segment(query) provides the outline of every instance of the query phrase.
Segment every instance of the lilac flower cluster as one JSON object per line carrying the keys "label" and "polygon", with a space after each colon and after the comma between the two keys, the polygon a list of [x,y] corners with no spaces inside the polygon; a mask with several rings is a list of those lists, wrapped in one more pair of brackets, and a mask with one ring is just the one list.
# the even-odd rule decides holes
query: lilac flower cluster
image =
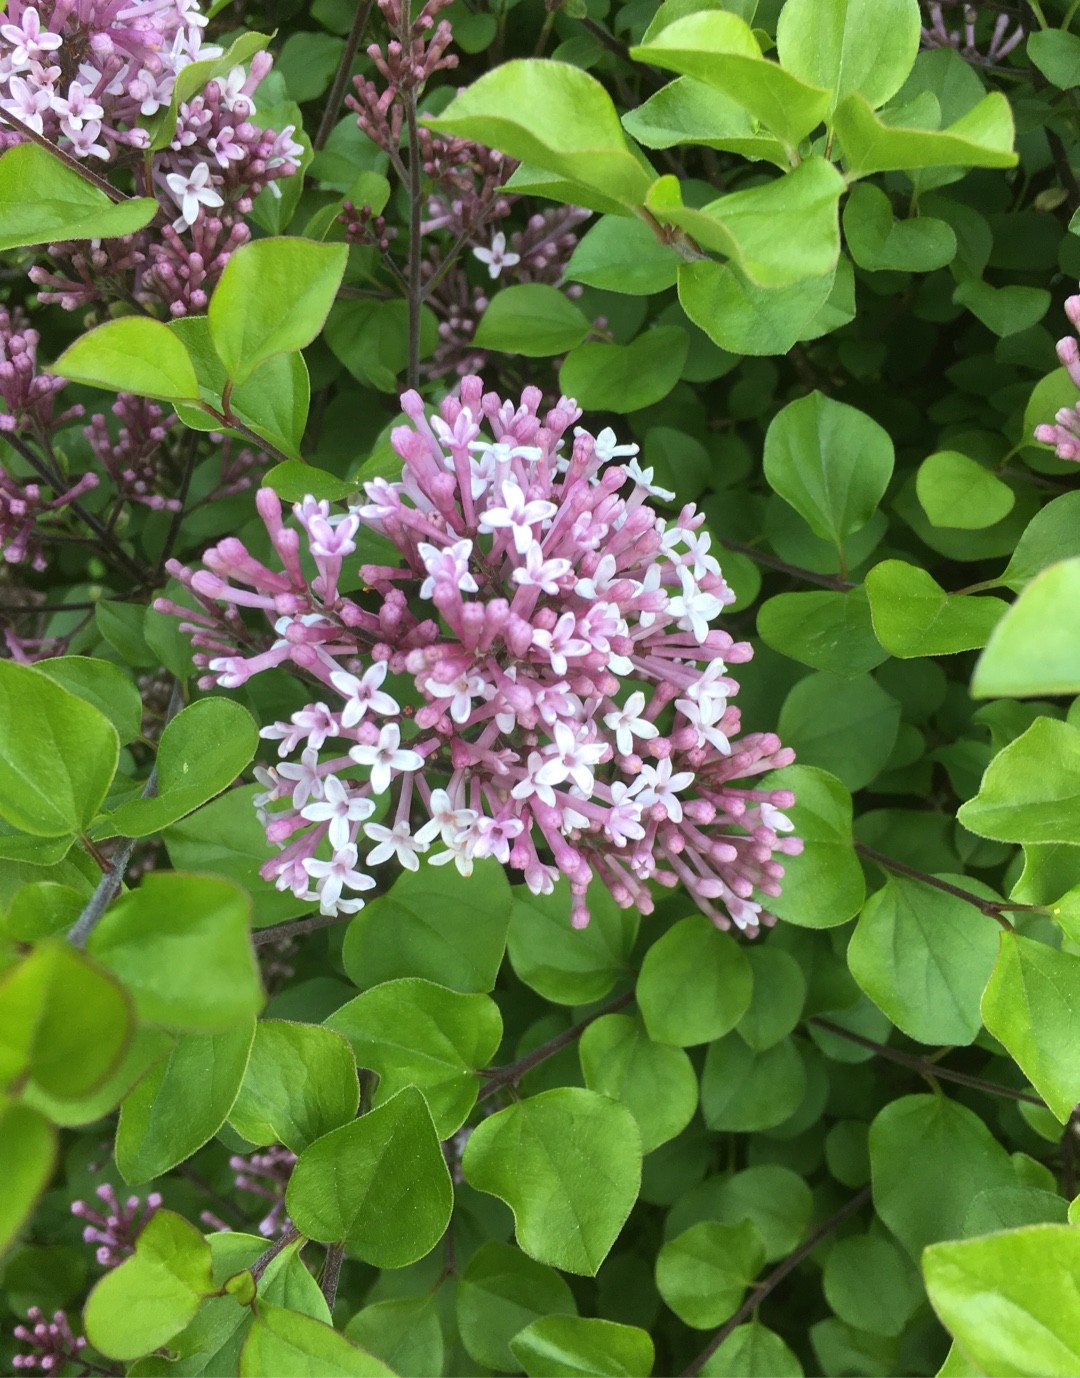
{"label": "lilac flower cluster", "polygon": [[[1000,64],[1025,38],[1025,28],[1019,22],[1009,34],[1011,19],[1008,13],[1000,12],[984,49],[980,47],[976,29],[979,13],[976,5],[966,0],[930,0],[926,7],[928,22],[922,29],[922,46],[926,48],[953,47],[969,62],[986,67]],[[960,9],[962,26],[950,30],[945,17],[946,6]]]}
{"label": "lilac flower cluster", "polygon": [[452,0],[428,0],[414,17],[410,17],[409,5],[401,0],[377,0],[391,36],[385,48],[376,43],[369,45],[367,52],[384,83],[381,88],[376,82],[362,76],[354,78],[355,95],[348,96],[345,103],[357,113],[357,124],[368,137],[387,154],[399,175],[405,181],[405,171],[400,158],[406,98],[421,89],[434,72],[457,67],[458,58],[447,51],[452,40],[452,27],[445,19],[436,23],[436,16]]}
{"label": "lilac flower cluster", "polygon": [[155,1191],[147,1196],[145,1206],[139,1195],[131,1195],[122,1204],[111,1184],[104,1184],[96,1188],[95,1194],[105,1205],[105,1214],[84,1201],[78,1199],[71,1204],[71,1214],[88,1222],[83,1231],[84,1242],[97,1244],[96,1257],[99,1264],[107,1268],[116,1267],[134,1252],[137,1238],[161,1205],[163,1197]]}
{"label": "lilac flower cluster", "polygon": [[[257,1226],[259,1233],[271,1239],[289,1224],[285,1211],[285,1192],[297,1159],[293,1152],[281,1145],[275,1145],[246,1156],[234,1154],[229,1160],[236,1190],[252,1194],[271,1204],[269,1209]],[[229,1232],[233,1227],[211,1210],[201,1212],[201,1221],[214,1230]]]}
{"label": "lilac flower cluster", "polygon": [[[1054,424],[1046,423],[1038,425],[1034,432],[1035,439],[1046,444],[1053,445],[1059,458],[1071,461],[1080,461],[1080,401],[1073,405],[1061,408],[1056,412]],[[1080,342],[1075,335],[1067,335],[1057,342],[1056,349],[1059,360],[1067,370],[1074,385],[1080,390]],[[1080,332],[1080,295],[1073,295],[1066,300],[1065,312],[1074,329]]]}
{"label": "lilac flower cluster", "polygon": [[[685,886],[715,924],[753,932],[773,920],[757,898],[780,894],[781,857],[802,850],[782,810],[794,801],[789,791],[762,791],[737,782],[791,762],[794,754],[769,733],[742,735],[728,665],[748,661],[752,649],[710,624],[732,598],[692,505],[666,523],[646,501],[670,498],[608,429],[595,436],[575,425],[581,411],[566,397],[542,415],[540,390],[528,387],[515,407],[469,376],[429,421],[416,392],[401,398],[411,423],[394,429],[392,442],[404,465],[402,480],[365,483],[366,500],[340,516],[310,497],[293,509],[304,535],[284,524],[277,494],[264,488],[256,501],[282,569],[269,568],[232,537],[207,551],[203,571],[169,566],[201,604],[197,613],[160,599],[157,608],[182,616],[196,646],[202,686],[234,688],[274,666],[294,666],[326,695],[263,732],[289,761],[258,774],[266,790],[258,801],[269,839],[279,850],[262,874],[330,915],[357,912],[376,882],[370,870],[394,859],[411,870],[438,843],[427,864],[453,864],[465,875],[484,856],[520,871],[534,894],[550,893],[560,874],[570,879],[573,924],[588,923],[586,890],[595,877],[622,906],[651,912],[650,883]],[[395,564],[351,563],[362,528],[390,540],[401,557]],[[260,610],[275,628],[272,641],[247,629],[240,609]],[[310,582],[301,564],[302,543],[318,571]],[[356,599],[343,592],[358,574],[365,588]]]}
{"label": "lilac flower cluster", "polygon": [[81,1353],[87,1345],[87,1338],[74,1334],[65,1312],[56,1310],[50,1322],[39,1307],[31,1307],[27,1314],[28,1325],[19,1324],[14,1327],[13,1336],[19,1343],[27,1346],[30,1352],[15,1354],[12,1359],[13,1369],[26,1371],[37,1369],[45,1373],[56,1371],[68,1364],[81,1362]]}

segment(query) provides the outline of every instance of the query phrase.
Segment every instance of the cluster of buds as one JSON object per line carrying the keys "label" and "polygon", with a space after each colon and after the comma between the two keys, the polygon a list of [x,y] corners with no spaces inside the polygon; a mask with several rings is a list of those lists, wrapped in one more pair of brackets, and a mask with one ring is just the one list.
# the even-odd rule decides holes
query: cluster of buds
{"label": "cluster of buds", "polygon": [[72,1363],[83,1365],[83,1371],[88,1371],[81,1356],[87,1344],[86,1338],[74,1334],[65,1312],[56,1310],[50,1322],[39,1307],[31,1307],[27,1314],[28,1325],[19,1324],[14,1327],[14,1338],[21,1344],[27,1346],[27,1352],[13,1355],[12,1366],[18,1371],[39,1370],[44,1373],[53,1373]]}
{"label": "cluster of buds", "polygon": [[342,211],[337,220],[345,226],[347,241],[352,244],[375,247],[380,253],[386,254],[389,250],[390,245],[397,236],[397,230],[388,224],[384,215],[376,215],[370,206],[357,207],[350,201],[346,199],[343,203]]}
{"label": "cluster of buds", "polygon": [[[1053,424],[1047,423],[1038,425],[1034,432],[1035,439],[1043,443],[1054,446],[1058,458],[1071,461],[1080,461],[1080,402],[1057,410]],[[1067,370],[1074,385],[1080,390],[1080,342],[1073,334],[1058,340],[1056,347],[1057,355],[1061,363]],[[1066,300],[1065,307],[1066,314],[1074,329],[1080,332],[1080,295],[1073,295]]]}
{"label": "cluster of buds", "polygon": [[55,394],[66,386],[66,380],[55,375],[39,373],[37,363],[38,332],[30,328],[24,313],[16,307],[10,310],[0,307],[0,396],[4,409],[0,411],[0,433],[32,431],[39,435],[47,433],[81,415],[83,408],[75,406],[56,416],[54,410]]}
{"label": "cluster of buds", "polygon": [[429,0],[410,21],[408,0],[377,0],[391,35],[385,49],[378,44],[369,45],[367,51],[384,83],[383,87],[362,76],[354,78],[355,95],[347,97],[347,105],[356,112],[358,127],[397,164],[405,113],[403,99],[418,93],[435,72],[456,67],[458,59],[447,51],[452,40],[452,27],[445,19],[436,23],[436,16],[452,0]]}
{"label": "cluster of buds", "polygon": [[148,1194],[145,1205],[139,1195],[131,1195],[122,1204],[112,1185],[104,1184],[97,1188],[95,1194],[104,1203],[105,1213],[98,1211],[85,1201],[77,1200],[70,1205],[72,1214],[88,1222],[83,1231],[84,1242],[97,1244],[96,1257],[99,1264],[107,1268],[116,1267],[134,1252],[138,1236],[162,1204],[162,1196],[156,1192]]}
{"label": "cluster of buds", "polygon": [[[980,47],[980,40],[976,31],[979,14],[976,5],[967,0],[930,0],[927,6],[928,23],[922,27],[922,47],[927,48],[952,47],[965,59],[977,65],[989,67],[999,64],[1024,40],[1026,30],[1020,22],[1009,32],[1012,21],[1008,13],[999,12],[985,47]],[[951,30],[944,14],[947,6],[960,12],[960,26]]]}
{"label": "cluster of buds", "polygon": [[99,483],[94,473],[85,474],[68,488],[51,499],[45,497],[38,483],[21,481],[11,475],[0,464],[0,551],[5,562],[12,564],[29,563],[32,569],[40,572],[47,567],[41,545],[42,533],[41,518],[75,501]]}
{"label": "cluster of buds", "polygon": [[[391,435],[404,467],[401,481],[373,480],[365,485],[366,500],[342,515],[310,497],[293,509],[302,532],[285,525],[277,495],[264,488],[256,501],[281,569],[269,568],[232,537],[206,552],[203,571],[169,566],[201,605],[198,613],[159,599],[159,610],[180,614],[195,643],[202,687],[235,688],[274,666],[293,666],[325,695],[263,732],[289,760],[258,775],[266,790],[257,802],[276,855],[262,874],[330,915],[356,913],[377,881],[370,872],[392,859],[411,870],[439,842],[426,864],[454,864],[463,875],[485,856],[519,871],[534,894],[550,893],[560,873],[570,881],[573,924],[588,923],[588,885],[601,881],[621,906],[652,911],[651,885],[683,885],[717,925],[753,932],[774,920],[763,905],[780,891],[781,857],[802,850],[783,811],[791,793],[756,789],[744,782],[794,759],[772,733],[741,735],[730,667],[753,653],[711,623],[732,598],[692,505],[665,522],[647,499],[671,500],[608,429],[595,436],[575,425],[581,411],[565,397],[543,415],[539,389],[526,388],[518,405],[485,391],[479,377],[467,377],[430,421],[416,392],[401,398],[409,422]],[[397,564],[351,562],[363,529],[387,538],[399,552]],[[273,627],[273,639],[254,636],[240,609],[260,611]],[[309,581],[300,558],[304,546],[318,573]]]}
{"label": "cluster of buds", "polygon": [[121,423],[115,441],[110,434],[104,414],[94,414],[83,432],[94,454],[113,483],[117,497],[144,505],[153,510],[180,511],[179,499],[163,497],[159,492],[164,442],[176,416],[166,416],[163,408],[151,401],[128,393],[120,393],[110,411]]}
{"label": "cluster of buds", "polygon": [[230,1158],[230,1166],[233,1171],[236,1190],[254,1195],[270,1203],[270,1208],[257,1225],[258,1232],[266,1238],[273,1238],[289,1223],[285,1213],[285,1192],[297,1159],[292,1151],[280,1145],[276,1145],[247,1156],[235,1155]]}

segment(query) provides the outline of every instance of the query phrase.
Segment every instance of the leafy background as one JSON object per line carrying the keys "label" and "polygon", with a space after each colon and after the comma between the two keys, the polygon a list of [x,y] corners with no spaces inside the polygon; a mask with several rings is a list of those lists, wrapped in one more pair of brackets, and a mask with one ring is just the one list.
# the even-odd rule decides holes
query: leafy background
{"label": "leafy background", "polygon": [[[276,675],[224,696],[192,694],[190,656],[173,620],[146,609],[170,551],[190,560],[229,531],[255,541],[251,493],[200,501],[213,485],[217,405],[283,461],[269,478],[283,495],[336,497],[391,469],[397,392],[410,374],[436,399],[454,381],[433,364],[445,339],[430,305],[420,310],[386,260],[410,264],[410,184],[390,183],[387,157],[357,127],[330,88],[343,68],[375,77],[346,0],[245,6],[244,27],[275,34],[277,106],[297,112],[309,134],[331,123],[302,180],[253,214],[259,237],[233,258],[205,317],[176,326],[122,309],[79,318],[33,304],[25,271],[58,227],[0,198],[6,292],[29,302],[43,350],[73,382],[65,397],[104,407],[122,389],[177,405],[176,464],[188,464],[183,521],[133,508],[110,551],[63,544],[31,583],[64,657],[32,666],[0,662],[2,1287],[12,1326],[32,1306],[75,1313],[105,1370],[156,1373],[1080,1373],[1075,1105],[1080,1098],[1080,496],[1074,466],[1033,439],[1077,394],[1053,348],[1079,271],[1080,29],[1067,0],[978,6],[975,47],[928,46],[919,27],[963,28],[950,3],[920,12],[915,0],[453,2],[459,69],[438,73],[419,99],[426,126],[521,159],[512,227],[553,203],[585,207],[576,246],[558,283],[497,280],[465,257],[474,314],[462,349],[504,390],[534,382],[634,441],[678,504],[696,501],[738,595],[726,628],[753,642],[739,706],[750,730],[775,731],[799,756],[776,782],[794,790],[803,855],[788,865],[779,924],[756,944],[716,931],[683,896],[666,894],[650,918],[593,902],[593,923],[571,931],[567,895],[535,900],[494,865],[404,877],[346,926],[320,927],[256,877],[264,846],[247,784],[258,725],[288,713],[297,687]],[[165,1204],[103,1274],[69,1209],[104,1183]],[[127,228],[39,148],[13,149],[0,160],[0,179],[55,178],[66,234],[116,234]],[[132,838],[143,874],[76,938],[64,942],[100,877],[97,842]],[[254,1182],[229,1162],[262,1151],[291,1166],[283,1206],[295,1229],[268,1252],[257,1228],[289,1167]],[[390,250],[345,243],[337,217],[347,197],[399,230]],[[1000,15],[1023,39],[994,56]],[[240,16],[225,6],[212,22],[231,40]],[[81,458],[77,427],[62,433],[66,455]]]}

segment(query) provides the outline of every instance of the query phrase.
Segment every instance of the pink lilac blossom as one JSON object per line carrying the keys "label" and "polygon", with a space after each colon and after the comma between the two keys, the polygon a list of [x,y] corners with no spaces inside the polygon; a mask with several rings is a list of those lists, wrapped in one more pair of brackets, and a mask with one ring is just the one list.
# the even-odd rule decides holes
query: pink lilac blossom
{"label": "pink lilac blossom", "polygon": [[[998,64],[1024,40],[1026,30],[1019,22],[1009,34],[1011,19],[1008,13],[999,13],[985,47],[981,49],[976,32],[978,13],[976,5],[965,0],[930,0],[926,7],[929,23],[922,28],[922,47],[927,48],[952,47],[970,62],[987,67]],[[960,10],[961,26],[950,30],[944,13],[947,7]]]}
{"label": "pink lilac blossom", "polygon": [[295,1154],[279,1144],[247,1156],[235,1155],[230,1159],[236,1189],[250,1193],[270,1202],[270,1209],[257,1226],[259,1233],[268,1239],[277,1235],[289,1222],[285,1212],[285,1190],[297,1159]]}
{"label": "pink lilac blossom", "polygon": [[[1054,446],[1057,456],[1063,460],[1080,461],[1080,401],[1073,405],[1064,407],[1057,411],[1054,423],[1039,424],[1034,431],[1035,440]],[[1067,371],[1073,384],[1080,390],[1080,343],[1075,335],[1068,335],[1059,340],[1056,347],[1058,358]],[[1073,295],[1065,302],[1065,312],[1074,329],[1080,332],[1080,295]]]}
{"label": "pink lilac blossom", "polygon": [[29,1352],[14,1354],[11,1365],[18,1371],[37,1369],[47,1374],[72,1363],[82,1363],[81,1354],[88,1342],[85,1337],[75,1335],[64,1311],[56,1311],[50,1322],[39,1307],[31,1307],[27,1314],[28,1325],[19,1324],[14,1327],[13,1336],[19,1343],[28,1346]]}
{"label": "pink lilac blossom", "polygon": [[50,374],[39,373],[37,363],[38,332],[30,327],[25,315],[16,307],[9,310],[0,307],[0,398],[4,409],[0,411],[0,432],[32,431],[40,435],[49,432],[82,415],[82,406],[74,406],[57,416],[54,411],[55,395],[67,385],[67,380]]}
{"label": "pink lilac blossom", "polygon": [[[391,442],[404,463],[401,481],[371,480],[364,500],[342,515],[310,497],[293,509],[300,531],[285,524],[277,495],[264,488],[256,502],[281,568],[268,567],[233,537],[208,550],[198,573],[173,562],[169,568],[198,601],[199,612],[158,600],[192,634],[203,687],[236,688],[271,667],[290,667],[316,686],[316,702],[261,731],[288,761],[256,773],[265,790],[255,801],[276,854],[262,875],[331,914],[356,913],[381,863],[453,865],[465,876],[485,856],[519,871],[534,894],[550,893],[560,874],[569,880],[574,926],[588,923],[587,887],[599,880],[622,906],[652,911],[651,885],[684,886],[718,926],[754,931],[775,921],[764,906],[780,892],[781,858],[802,850],[783,811],[794,801],[789,791],[756,789],[747,781],[794,759],[771,732],[742,735],[730,667],[749,660],[752,649],[711,624],[732,598],[692,504],[665,522],[646,500],[674,496],[642,482],[630,447],[574,426],[581,412],[567,397],[542,414],[540,390],[527,387],[518,405],[485,390],[471,375],[429,420],[415,391],[401,398],[410,423],[394,429]],[[390,540],[399,552],[395,563],[364,563],[357,546],[365,530]],[[272,639],[248,629],[241,610],[260,611],[273,627]],[[383,801],[389,804],[384,823],[368,821]],[[309,583],[301,554],[318,570]]]}
{"label": "pink lilac blossom", "polygon": [[182,504],[174,497],[166,498],[157,491],[162,481],[162,446],[176,419],[174,415],[166,416],[164,409],[152,401],[127,393],[119,393],[111,411],[121,424],[116,439],[111,438],[104,414],[94,414],[83,432],[94,454],[113,483],[117,498],[142,504],[153,510],[180,511]]}
{"label": "pink lilac blossom", "polygon": [[101,1267],[114,1268],[134,1252],[138,1236],[162,1204],[162,1197],[158,1192],[149,1193],[144,1204],[139,1195],[130,1195],[122,1205],[112,1185],[104,1184],[96,1189],[95,1195],[105,1204],[106,1213],[101,1213],[82,1200],[74,1201],[71,1206],[72,1214],[89,1222],[83,1230],[84,1241],[97,1244],[96,1257]]}

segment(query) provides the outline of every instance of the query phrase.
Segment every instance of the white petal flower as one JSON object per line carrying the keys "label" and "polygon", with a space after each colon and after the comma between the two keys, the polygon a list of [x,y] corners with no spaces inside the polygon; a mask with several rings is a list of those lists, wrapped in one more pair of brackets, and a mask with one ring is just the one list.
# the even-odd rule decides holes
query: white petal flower
{"label": "white petal flower", "polygon": [[358,744],[350,749],[349,755],[358,764],[371,767],[371,787],[376,794],[382,794],[389,788],[394,772],[413,771],[423,767],[424,758],[420,753],[400,746],[400,727],[395,722],[382,726],[377,744]]}

